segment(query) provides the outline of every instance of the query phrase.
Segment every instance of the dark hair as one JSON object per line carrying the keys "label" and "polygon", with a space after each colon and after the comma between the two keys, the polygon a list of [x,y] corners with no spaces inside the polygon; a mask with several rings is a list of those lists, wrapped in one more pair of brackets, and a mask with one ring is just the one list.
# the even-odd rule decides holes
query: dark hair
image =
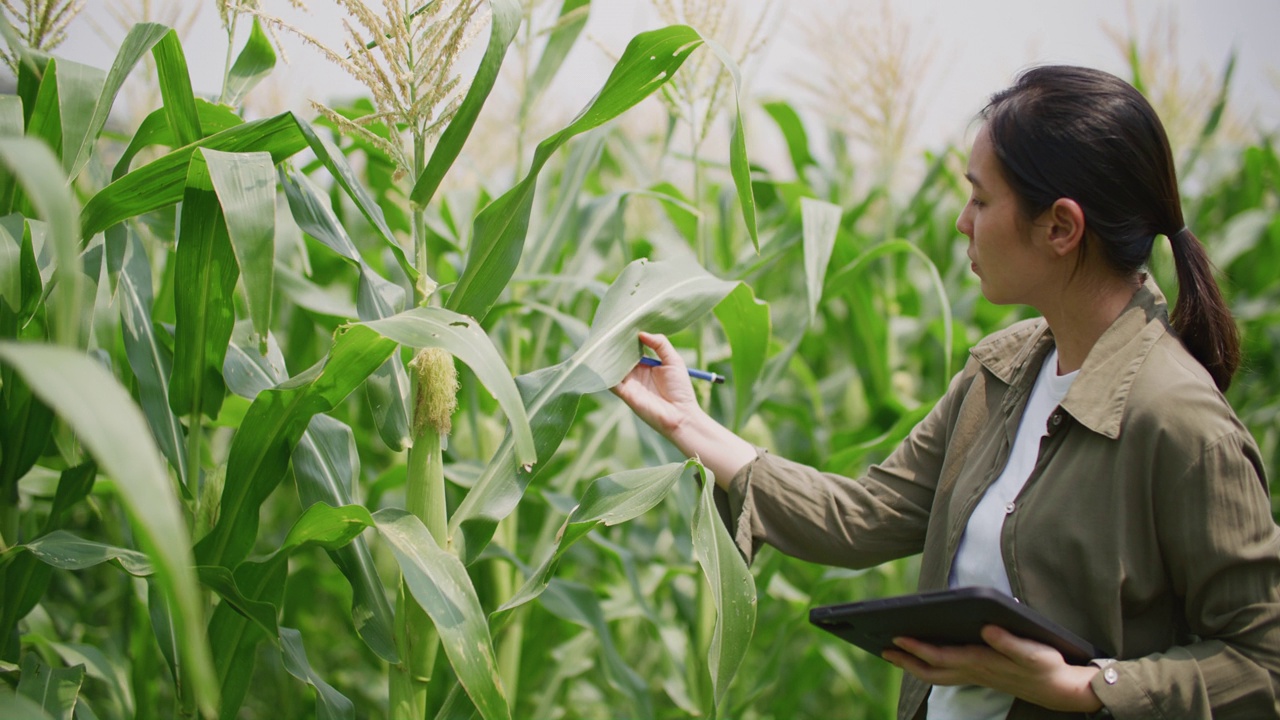
{"label": "dark hair", "polygon": [[1101,71],[1071,66],[1042,66],[1023,72],[1013,86],[994,95],[982,114],[997,157],[1026,217],[1036,217],[1064,196],[1078,202],[1085,215],[1085,250],[1095,241],[1111,268],[1124,275],[1136,273],[1149,259],[1156,235],[1166,235],[1171,241],[1179,283],[1178,299],[1172,314],[1172,325],[1191,354],[1209,371],[1219,389],[1226,390],[1240,362],[1240,342],[1236,326],[1215,280],[1205,248],[1184,224],[1174,163],[1164,128],[1152,107],[1139,91],[1121,79]]}

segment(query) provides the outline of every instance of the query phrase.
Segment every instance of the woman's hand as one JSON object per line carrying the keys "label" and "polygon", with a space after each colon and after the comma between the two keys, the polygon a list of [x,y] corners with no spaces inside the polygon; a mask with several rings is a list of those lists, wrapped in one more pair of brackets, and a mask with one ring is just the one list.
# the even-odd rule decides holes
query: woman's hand
{"label": "woman's hand", "polygon": [[655,367],[638,364],[612,391],[626,403],[645,422],[665,437],[672,439],[682,426],[703,413],[700,407],[683,359],[665,336],[641,332],[638,337],[644,345],[654,350],[663,365]]}
{"label": "woman's hand", "polygon": [[1089,685],[1098,668],[1091,666],[1082,667],[1068,664],[1058,651],[1046,645],[1019,637],[995,625],[988,625],[981,632],[986,645],[939,647],[907,638],[896,638],[894,642],[900,650],[885,650],[884,658],[905,671],[933,685],[979,685],[1012,695],[1047,709],[1072,712],[1095,712],[1103,706]]}
{"label": "woman's hand", "polygon": [[665,336],[640,332],[639,340],[654,351],[663,365],[655,367],[638,364],[612,391],[626,403],[645,422],[669,440],[687,457],[696,457],[715,477],[717,484],[724,488],[738,471],[757,457],[755,448],[705,413],[699,405],[684,361]]}

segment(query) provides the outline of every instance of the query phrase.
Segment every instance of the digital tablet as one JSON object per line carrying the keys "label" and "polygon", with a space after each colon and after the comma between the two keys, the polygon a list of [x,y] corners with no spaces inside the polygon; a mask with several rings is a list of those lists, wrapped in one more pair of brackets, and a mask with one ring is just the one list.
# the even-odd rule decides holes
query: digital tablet
{"label": "digital tablet", "polygon": [[809,619],[812,624],[878,656],[893,647],[892,638],[907,637],[936,645],[985,644],[980,635],[981,628],[989,624],[1001,627],[1016,635],[1051,646],[1060,651],[1069,663],[1081,665],[1104,654],[1088,642],[1010,597],[992,588],[968,587],[924,593],[812,608]]}

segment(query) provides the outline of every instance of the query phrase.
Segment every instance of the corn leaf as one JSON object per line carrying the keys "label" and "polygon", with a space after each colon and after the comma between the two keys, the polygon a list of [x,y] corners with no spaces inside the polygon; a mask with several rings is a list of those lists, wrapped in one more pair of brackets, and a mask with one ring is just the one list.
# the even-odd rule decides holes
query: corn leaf
{"label": "corn leaf", "polygon": [[202,630],[200,603],[189,550],[190,543],[182,513],[159,454],[141,413],[117,381],[94,361],[74,351],[43,345],[0,342],[0,359],[14,367],[30,385],[33,391],[66,421],[106,474],[112,477],[131,518],[135,537],[156,568],[157,578],[170,605],[187,679],[200,708],[210,712],[216,703],[208,644]]}
{"label": "corn leaf", "polygon": [[124,345],[130,369],[137,383],[139,402],[159,448],[177,473],[182,490],[189,496],[192,490],[186,463],[185,430],[169,404],[169,380],[172,369],[172,356],[168,348],[158,342],[152,321],[153,298],[150,262],[136,233],[125,223],[107,229],[108,245],[112,244],[114,235],[124,236],[118,240],[125,245],[124,258],[117,285],[117,296],[121,315]]}
{"label": "corn leaf", "polygon": [[817,164],[810,151],[808,136],[802,121],[792,105],[784,101],[765,102],[762,106],[778,127],[787,146],[791,161],[798,180],[804,181],[806,168]]}
{"label": "corn leaf", "polygon": [[321,678],[311,666],[307,658],[301,634],[298,630],[281,627],[279,636],[285,669],[296,678],[312,686],[316,694],[316,720],[352,720],[356,717],[353,703]]}
{"label": "corn leaf", "polygon": [[442,644],[458,679],[485,720],[510,719],[510,711],[500,680],[489,629],[477,595],[465,568],[457,557],[441,549],[418,518],[402,510],[386,508],[373,515],[381,536],[390,544],[412,596],[434,622]]}
{"label": "corn leaf", "polygon": [[266,153],[225,153],[205,149],[202,153],[208,165],[208,172],[225,220],[230,241],[244,284],[250,318],[263,344],[270,328],[273,297],[276,197],[275,173],[270,155]]}
{"label": "corn leaf", "polygon": [[[351,505],[351,480],[359,476],[359,456],[355,453],[353,433],[348,426],[326,415],[320,414],[312,418],[291,456],[299,497],[304,508],[320,502],[335,507]],[[327,552],[352,586],[351,616],[356,630],[372,650],[387,662],[399,662],[392,636],[392,612],[366,541],[360,536],[348,544]],[[238,331],[228,353],[224,370],[229,390],[250,399],[286,380],[284,359],[273,337],[268,338],[269,353],[263,355],[247,342],[247,332]]]}
{"label": "corn leaf", "polygon": [[[155,146],[179,147],[179,143],[169,125],[165,110],[161,108],[150,113],[140,125],[112,171],[112,182],[128,173],[131,162],[142,149]],[[243,119],[229,108],[196,98],[196,107],[202,130],[211,134],[218,133],[244,123]]]}
{"label": "corn leaf", "polygon": [[447,308],[482,320],[510,280],[522,255],[538,175],[552,154],[569,139],[613,119],[648,96],[667,81],[701,42],[696,32],[686,26],[673,26],[640,34],[632,40],[596,97],[572,124],[539,143],[530,170],[518,184],[481,211],[475,219],[472,239],[465,268],[447,302]]}
{"label": "corn leaf", "polygon": [[223,94],[222,101],[231,106],[239,106],[246,95],[269,74],[276,64],[277,56],[268,36],[263,30],[259,19],[255,16],[249,37],[236,59],[229,72]]}
{"label": "corn leaf", "polygon": [[159,78],[159,88],[171,129],[179,145],[185,146],[201,140],[204,136],[199,123],[199,118],[184,52],[176,32],[171,31],[164,34],[152,49]]}
{"label": "corn leaf", "polygon": [[750,287],[744,283],[735,288],[714,310],[723,328],[732,350],[731,363],[733,370],[732,382],[735,399],[733,427],[739,430],[761,398],[757,385],[763,372],[768,353],[771,331],[771,318],[768,304],[757,299]]}
{"label": "corn leaf", "polygon": [[52,720],[53,716],[46,712],[40,704],[24,695],[18,694],[6,684],[0,686],[0,714],[8,720]]}
{"label": "corn leaf", "polygon": [[176,314],[173,369],[170,386],[170,405],[176,415],[183,416],[198,412],[215,419],[226,394],[221,370],[234,324],[234,293],[239,272],[224,216],[203,153],[197,152],[189,165],[180,223],[176,257],[174,306]]}
{"label": "corn leaf", "polygon": [[710,586],[717,614],[708,656],[714,697],[714,717],[719,714],[727,691],[746,654],[755,625],[757,600],[754,580],[749,569],[718,514],[713,496],[714,484],[712,476],[703,468],[704,483],[693,519],[693,540],[694,554]]}
{"label": "corn leaf", "polygon": [[47,146],[36,140],[27,138],[0,138],[0,166],[6,166],[19,185],[25,189],[26,195],[40,217],[47,223],[49,239],[53,246],[58,280],[52,307],[54,337],[63,345],[74,345],[77,337],[83,290],[83,273],[78,271],[74,225],[79,209],[57,160]]}
{"label": "corn leaf", "polygon": [[559,70],[588,20],[590,8],[590,0],[564,0],[558,16],[529,81],[522,100],[521,115],[526,116]]}
{"label": "corn leaf", "polygon": [[750,175],[750,168],[746,151],[744,117],[741,108],[742,86],[741,71],[731,55],[717,42],[704,38],[703,42],[714,53],[731,76],[734,87],[734,98],[735,108],[730,141],[730,168],[738,196],[744,221],[756,252],[759,253],[759,242],[756,206]]}
{"label": "corn leaf", "polygon": [[76,571],[110,562],[134,577],[148,577],[154,575],[154,567],[147,555],[138,551],[109,545],[85,539],[65,530],[55,530],[28,543],[23,546],[38,559],[51,566],[63,570]]}
{"label": "corn leaf", "polygon": [[55,720],[71,720],[85,674],[83,666],[67,668],[55,668],[45,664],[36,652],[28,652],[23,656],[22,671],[17,688],[17,693],[39,704],[48,715]]}
{"label": "corn leaf", "polygon": [[182,199],[188,167],[196,151],[201,148],[230,152],[269,152],[275,164],[308,146],[298,129],[298,123],[290,112],[272,117],[242,124],[207,137],[191,145],[184,146],[115,180],[97,193],[85,204],[81,219],[81,237],[86,239],[114,224],[129,218],[175,204]]}
{"label": "corn leaf", "polygon": [[397,344],[358,324],[338,329],[329,355],[314,366],[276,387],[259,393],[249,408],[231,444],[218,521],[206,536],[196,544],[195,552],[202,564],[234,567],[247,556],[257,537],[259,508],[286,474],[291,454],[314,415],[331,411],[395,351]]}
{"label": "corn leaf", "polygon": [[814,323],[818,306],[822,299],[825,277],[833,250],[842,215],[840,206],[810,198],[800,198],[805,269],[807,281],[809,317],[810,324]]}
{"label": "corn leaf", "polygon": [[[718,280],[694,263],[637,261],[628,265],[610,287],[597,310],[588,338],[568,360],[525,377],[522,389],[535,438],[540,461],[545,465],[563,437],[564,428],[557,425],[571,419],[579,398],[584,394],[602,391],[618,383],[640,359],[637,337],[641,330],[666,334],[681,329],[707,313],[731,291],[735,283]],[[464,563],[472,563],[490,540],[498,522],[514,510],[534,475],[516,466],[513,446],[508,435],[475,484],[450,518],[450,537]]]}
{"label": "corn leaf", "polygon": [[[517,0],[489,0],[491,15],[491,26],[489,43],[464,98],[439,140],[425,168],[416,180],[410,195],[411,201],[424,208],[434,195],[445,175],[460,153],[496,81],[506,52],[517,32],[523,15],[522,8]],[[423,273],[428,268],[418,268]]]}

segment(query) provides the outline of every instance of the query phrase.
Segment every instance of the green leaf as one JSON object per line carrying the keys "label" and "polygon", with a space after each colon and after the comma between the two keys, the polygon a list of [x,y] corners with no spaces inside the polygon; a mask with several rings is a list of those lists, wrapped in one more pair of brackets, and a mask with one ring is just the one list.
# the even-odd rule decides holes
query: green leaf
{"label": "green leaf", "polygon": [[0,342],[0,360],[13,366],[30,385],[34,393],[50,406],[76,433],[80,442],[94,457],[104,473],[116,480],[116,488],[131,518],[134,535],[156,569],[156,579],[169,601],[190,687],[200,707],[209,712],[215,704],[213,677],[208,645],[202,630],[200,603],[190,552],[190,541],[178,499],[141,412],[116,380],[94,361],[74,351],[45,345]]}
{"label": "green leaf", "polygon": [[87,461],[61,471],[55,496],[43,529],[45,534],[61,528],[67,521],[66,514],[78,503],[88,497],[95,483],[97,470],[96,464],[91,461]]}
{"label": "green leaf", "polygon": [[56,275],[58,279],[53,306],[55,338],[63,345],[75,345],[78,333],[80,305],[82,301],[83,287],[82,273],[77,270],[77,255],[74,225],[79,213],[79,208],[67,185],[67,180],[49,148],[38,141],[27,138],[0,138],[0,166],[6,166],[21,187],[25,189],[27,197],[47,224],[56,259]]}
{"label": "green leaf", "polygon": [[179,144],[184,146],[197,142],[204,137],[199,120],[185,56],[177,32],[169,31],[152,48],[159,78],[159,87],[170,126]]}
{"label": "green leaf", "polygon": [[[160,108],[149,114],[141,124],[113,169],[111,179],[115,181],[129,172],[129,166],[138,153],[147,147],[160,146],[178,148],[179,144],[170,127],[164,108]],[[244,120],[229,108],[196,98],[196,107],[202,130],[207,133],[218,133],[243,124]]]}
{"label": "green leaf", "polygon": [[132,27],[121,44],[117,56],[108,73],[100,95],[87,124],[87,130],[73,154],[64,152],[64,156],[74,158],[67,176],[75,179],[87,164],[109,116],[116,97],[128,75],[141,59],[148,52],[166,35],[174,31],[162,25],[151,23],[140,23]]}
{"label": "green leaf", "polygon": [[500,680],[489,629],[474,588],[465,568],[457,557],[441,549],[418,518],[398,509],[386,508],[374,514],[378,530],[391,546],[398,562],[405,582],[414,598],[433,621],[452,667],[483,718],[490,720],[510,717],[509,707]]}
{"label": "green leaf", "polygon": [[71,668],[53,668],[43,663],[38,654],[34,652],[29,652],[24,655],[22,663],[22,673],[17,688],[17,693],[37,703],[48,715],[56,720],[71,720],[77,701],[84,675],[84,666],[78,666]]}
{"label": "green leaf", "polygon": [[[491,27],[489,43],[465,97],[437,143],[425,168],[416,180],[410,195],[411,201],[420,207],[425,207],[434,195],[445,175],[460,153],[496,81],[506,52],[517,32],[522,19],[522,8],[517,0],[489,0],[491,15]],[[423,273],[428,268],[417,268]]]}
{"label": "green leaf", "polygon": [[173,370],[170,381],[170,405],[176,415],[183,416],[198,412],[215,419],[226,394],[221,371],[234,323],[234,293],[239,272],[226,221],[213,186],[209,168],[202,152],[194,155],[189,166],[180,221],[176,257],[174,306],[176,313]]}
{"label": "green leaf", "polygon": [[843,211],[839,206],[819,200],[807,198],[801,198],[803,244],[808,294],[809,324],[813,323],[816,317],[817,308],[823,297],[824,280],[833,250]]}
{"label": "green leaf", "polygon": [[218,566],[198,566],[197,571],[201,582],[219,595],[224,603],[259,627],[268,637],[275,638],[280,633],[277,621],[278,609],[274,604],[251,599],[241,591],[231,570]]}
{"label": "green leaf", "polygon": [[316,693],[316,719],[321,720],[352,720],[356,716],[353,703],[321,678],[310,665],[302,641],[301,633],[294,629],[281,627],[280,637],[284,668],[294,677],[312,686]]}
{"label": "green leaf", "polygon": [[196,149],[203,148],[228,152],[269,152],[275,164],[308,146],[299,129],[298,120],[289,112],[269,118],[242,124],[209,136],[192,145],[184,146],[117,179],[94,195],[85,205],[81,218],[81,237],[86,239],[118,222],[177,203],[182,200],[188,168]]}
{"label": "green leaf", "polygon": [[43,142],[57,158],[63,155],[62,142],[63,138],[58,85],[60,60],[53,58],[49,58],[38,80],[39,84],[33,100],[26,109],[29,114],[26,124],[26,136]]}
{"label": "green leaf", "polygon": [[[125,224],[119,224],[107,230],[108,243],[121,240],[125,246],[123,262],[117,285],[117,295],[121,315],[124,345],[130,369],[137,383],[139,403],[160,449],[177,473],[181,487],[189,495],[191,490],[185,451],[185,431],[169,404],[169,378],[172,371],[172,357],[170,351],[158,341],[152,321],[153,300],[151,266],[141,242],[132,228]],[[112,240],[113,236],[121,236],[119,240]]]}
{"label": "green leaf", "polygon": [[538,175],[552,154],[569,139],[613,119],[648,96],[667,81],[702,41],[694,30],[686,26],[672,26],[637,35],[628,46],[598,94],[573,123],[538,144],[529,172],[519,183],[484,209],[475,219],[472,239],[465,268],[447,302],[449,309],[483,319],[511,278],[522,254]]}
{"label": "green leaf", "polygon": [[65,60],[58,60],[57,83],[60,129],[60,140],[57,146],[62,156],[63,171],[70,174],[75,158],[68,150],[79,147],[89,132],[92,112],[104,84],[105,74],[97,68]]}
{"label": "green leaf", "polygon": [[152,563],[144,553],[84,539],[65,530],[56,530],[26,544],[25,548],[43,562],[58,569],[76,571],[108,562],[115,564],[128,573],[137,577],[149,577],[155,572]]}
{"label": "green leaf", "polygon": [[18,694],[6,684],[0,684],[0,714],[7,720],[53,720],[53,716],[46,712],[40,704],[30,699],[24,695]]}
{"label": "green leaf", "polygon": [[721,709],[725,695],[745,656],[754,630],[756,615],[756,588],[750,571],[718,514],[713,496],[714,484],[712,476],[703,468],[703,486],[693,520],[693,539],[694,555],[703,570],[712,592],[717,615],[708,656],[717,715]]}
{"label": "green leaf", "polygon": [[246,95],[268,75],[275,66],[277,57],[269,38],[262,28],[260,20],[255,16],[249,37],[230,70],[223,93],[222,101],[229,105],[236,106],[240,105]]}
{"label": "green leaf", "polygon": [[364,323],[365,326],[403,345],[420,348],[432,347],[445,349],[465,363],[498,401],[506,414],[515,434],[515,459],[522,465],[530,465],[538,460],[525,409],[509,370],[489,337],[473,319],[439,308],[419,307],[385,319]]}
{"label": "green leaf", "polygon": [[754,193],[752,189],[749,164],[746,151],[744,117],[741,108],[742,86],[741,72],[731,55],[717,42],[704,38],[705,44],[717,57],[733,79],[735,111],[730,142],[730,164],[731,172],[737,191],[744,220],[756,252],[759,253],[759,241]]}
{"label": "green leaf", "polygon": [[203,154],[226,224],[230,240],[244,283],[250,316],[255,329],[264,342],[270,327],[273,295],[275,230],[276,209],[275,205],[276,185],[273,163],[269,154],[258,152],[233,154],[204,149]]}
{"label": "green leaf", "polygon": [[600,526],[611,526],[626,522],[647,512],[663,500],[686,472],[692,461],[628,471],[599,478],[588,487],[577,506],[561,527],[555,543],[542,563],[526,580],[522,587],[493,614],[492,622],[496,625],[507,613],[539,596],[546,588],[560,559],[572,544]]}
{"label": "green leaf", "polygon": [[731,363],[733,370],[732,382],[735,396],[733,428],[740,429],[761,399],[757,387],[766,362],[771,334],[771,318],[768,304],[755,298],[752,289],[744,283],[734,289],[714,310],[723,328],[732,350]]}
{"label": "green leaf", "polygon": [[208,534],[196,544],[195,552],[202,564],[233,567],[247,556],[257,536],[259,507],[286,474],[291,453],[314,415],[331,411],[395,351],[397,344],[360,325],[339,328],[328,356],[306,371],[276,387],[259,393],[247,412],[231,444],[218,521]]}
{"label": "green leaf", "polygon": [[798,180],[804,181],[806,168],[817,164],[809,149],[808,136],[800,117],[791,104],[784,101],[765,102],[762,107],[774,121],[783,135]]}
{"label": "green leaf", "polygon": [[[359,460],[352,431],[348,426],[326,415],[316,415],[291,455],[300,498],[304,506],[320,503],[336,506],[349,505],[351,501],[350,482],[359,476]],[[351,614],[355,628],[367,645],[381,658],[392,663],[399,661],[393,638],[393,614],[383,590],[383,585],[366,542],[363,537],[356,537],[349,544],[328,553],[353,588]]]}
{"label": "green leaf", "polygon": [[[672,333],[703,317],[733,289],[734,283],[718,280],[695,263],[637,261],[628,265],[610,287],[598,308],[587,339],[568,360],[524,377],[522,386],[540,460],[545,465],[567,430],[559,424],[571,421],[581,395],[603,391],[617,384],[640,360],[639,332]],[[516,468],[511,437],[506,438],[474,486],[450,517],[450,538],[465,564],[473,563],[490,539],[498,522],[515,508],[534,475]]]}
{"label": "green leaf", "polygon": [[11,215],[0,219],[0,303],[7,305],[10,312],[17,314],[23,306],[22,267],[22,249],[25,224],[22,217],[18,215]]}

